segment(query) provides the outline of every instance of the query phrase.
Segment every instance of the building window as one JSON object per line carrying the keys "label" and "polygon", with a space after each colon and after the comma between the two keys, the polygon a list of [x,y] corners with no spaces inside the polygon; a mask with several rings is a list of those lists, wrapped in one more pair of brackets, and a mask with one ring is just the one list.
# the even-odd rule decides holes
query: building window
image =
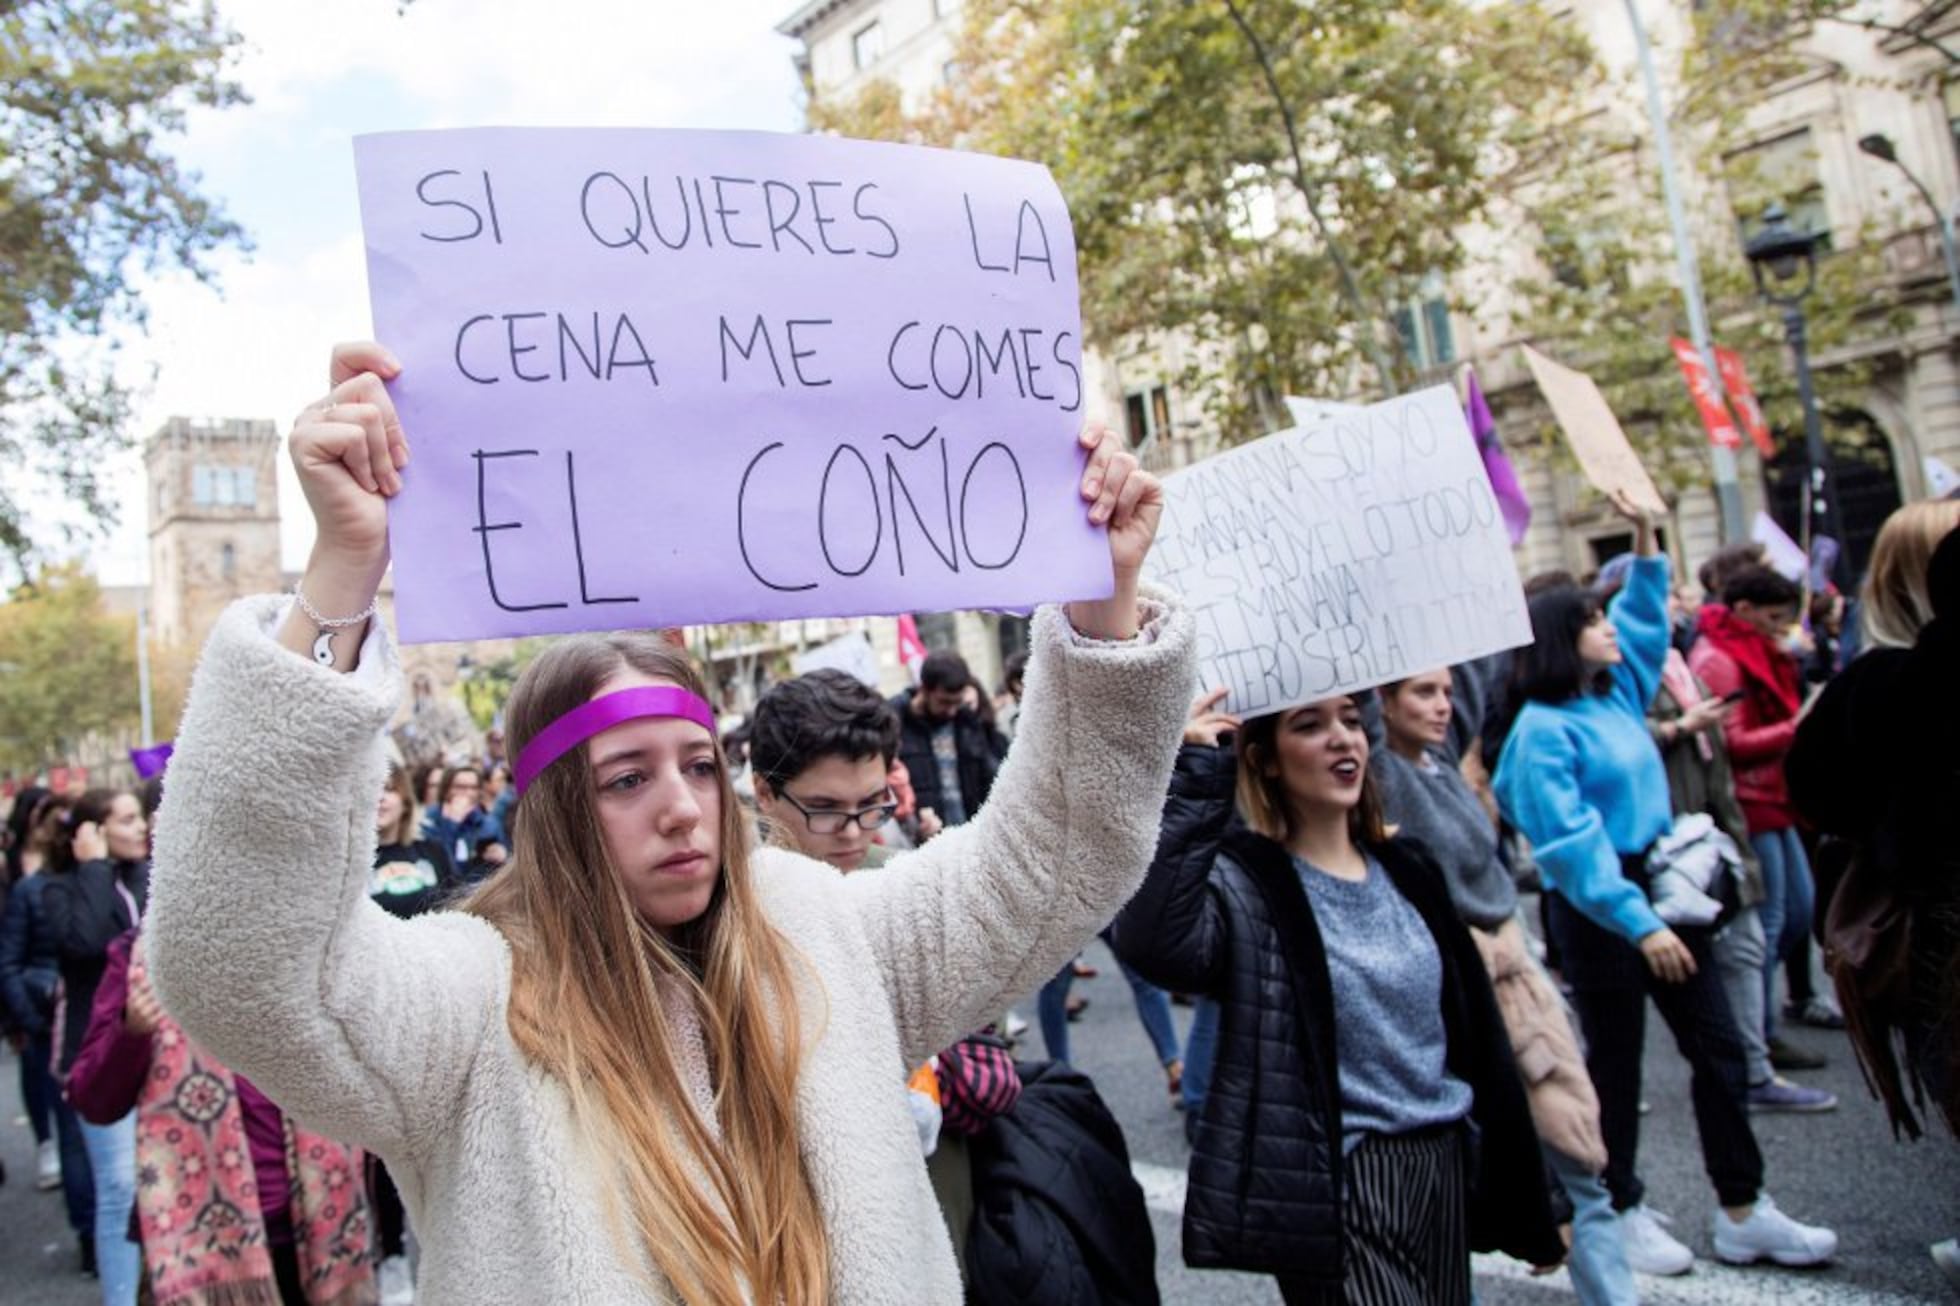
{"label": "building window", "polygon": [[1763,212],[1771,203],[1782,204],[1792,226],[1817,234],[1819,251],[1832,249],[1829,215],[1812,132],[1805,128],[1729,156],[1726,162],[1731,201],[1745,242],[1761,229]]}
{"label": "building window", "polygon": [[1166,386],[1159,385],[1126,394],[1126,421],[1128,440],[1132,448],[1142,448],[1155,439],[1169,437],[1172,426]]}
{"label": "building window", "polygon": [[929,651],[958,650],[957,620],[956,614],[949,612],[915,614],[915,621],[921,641]]}
{"label": "building window", "polygon": [[1405,357],[1416,370],[1425,371],[1450,364],[1457,359],[1449,308],[1441,278],[1433,274],[1424,279],[1419,293],[1396,305],[1393,318]]}
{"label": "building window", "polygon": [[256,474],[253,468],[199,465],[193,467],[193,502],[200,506],[235,506],[252,507],[256,505]]}
{"label": "building window", "polygon": [[874,21],[855,31],[851,39],[851,45],[854,67],[860,70],[868,69],[880,59],[884,51],[882,26],[880,22]]}

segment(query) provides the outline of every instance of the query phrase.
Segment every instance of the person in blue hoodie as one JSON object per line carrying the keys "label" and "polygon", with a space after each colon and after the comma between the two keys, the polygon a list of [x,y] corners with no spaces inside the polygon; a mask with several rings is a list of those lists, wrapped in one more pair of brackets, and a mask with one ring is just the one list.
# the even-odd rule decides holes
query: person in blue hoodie
{"label": "person in blue hoodie", "polygon": [[1636,1165],[1645,1005],[1651,996],[1692,1068],[1692,1098],[1705,1164],[1721,1204],[1712,1217],[1714,1250],[1723,1262],[1810,1265],[1830,1260],[1838,1242],[1831,1230],[1801,1224],[1779,1211],[1763,1189],[1764,1165],[1749,1122],[1743,1047],[1711,954],[1711,930],[1665,924],[1647,898],[1647,852],[1673,825],[1666,771],[1645,720],[1669,645],[1669,565],[1658,551],[1652,518],[1618,491],[1613,507],[1635,526],[1637,555],[1612,605],[1603,611],[1590,591],[1559,586],[1530,600],[1534,644],[1517,652],[1510,691],[1521,708],[1497,766],[1494,789],[1506,817],[1530,842],[1548,892],[1547,917],[1588,1045],[1588,1068],[1598,1093],[1609,1159],[1605,1175],[1630,1263],[1637,1271],[1676,1275],[1692,1268],[1693,1253],[1662,1227],[1665,1218],[1646,1207]]}

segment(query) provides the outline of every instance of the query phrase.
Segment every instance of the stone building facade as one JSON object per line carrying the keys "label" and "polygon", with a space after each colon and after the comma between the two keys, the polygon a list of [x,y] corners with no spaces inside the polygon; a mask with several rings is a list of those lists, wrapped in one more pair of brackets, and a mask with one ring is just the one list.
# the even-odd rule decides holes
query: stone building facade
{"label": "stone building facade", "polygon": [[244,595],[276,591],[282,584],[276,474],[281,439],[273,422],[259,419],[208,420],[173,417],[151,436],[144,450],[148,489],[151,633],[157,645],[200,647],[225,605]]}

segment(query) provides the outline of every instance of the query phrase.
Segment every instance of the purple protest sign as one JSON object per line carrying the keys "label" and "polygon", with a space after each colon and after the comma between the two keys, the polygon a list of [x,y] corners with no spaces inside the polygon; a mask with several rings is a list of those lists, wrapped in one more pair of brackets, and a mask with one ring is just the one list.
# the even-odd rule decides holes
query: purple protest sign
{"label": "purple protest sign", "polygon": [[756,619],[990,607],[1109,594],[1108,548],[1076,494],[1084,397],[1075,249],[1066,208],[1047,169],[1021,161],[806,135],[614,129],[475,129],[361,136],[355,146],[376,335],[405,362],[391,389],[414,455],[389,516],[399,634],[409,642]]}

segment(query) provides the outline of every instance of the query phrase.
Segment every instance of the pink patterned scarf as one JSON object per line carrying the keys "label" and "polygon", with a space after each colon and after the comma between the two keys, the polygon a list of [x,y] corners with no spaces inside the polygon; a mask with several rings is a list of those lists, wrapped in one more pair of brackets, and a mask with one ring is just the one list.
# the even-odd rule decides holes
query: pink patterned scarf
{"label": "pink patterned scarf", "polygon": [[[167,1015],[154,1033],[152,1061],[137,1102],[137,1208],[146,1260],[157,1306],[281,1306],[234,1075],[201,1051]],[[359,1151],[299,1129],[286,1117],[285,1132],[297,1257],[307,1300],[313,1306],[375,1306],[377,1291],[370,1253],[370,1218]],[[131,960],[132,980],[143,963],[140,947]]]}

